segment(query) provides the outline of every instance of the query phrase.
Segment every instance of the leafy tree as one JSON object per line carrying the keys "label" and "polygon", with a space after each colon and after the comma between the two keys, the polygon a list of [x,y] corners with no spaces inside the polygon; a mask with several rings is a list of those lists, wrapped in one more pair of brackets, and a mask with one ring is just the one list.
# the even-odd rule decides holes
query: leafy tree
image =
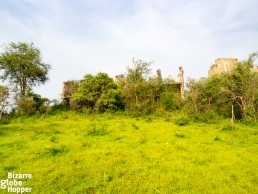
{"label": "leafy tree", "polygon": [[16,106],[17,114],[20,115],[31,115],[37,113],[44,114],[47,110],[48,105],[49,103],[49,99],[47,98],[43,98],[38,94],[34,93],[32,90],[28,90],[25,95],[17,100],[17,108]]}
{"label": "leafy tree", "polygon": [[253,68],[255,59],[258,55],[258,53],[254,53],[250,55],[248,59],[242,62],[238,63],[236,68],[232,71],[232,73],[225,77],[225,84],[222,88],[222,92],[235,104],[238,109],[240,113],[242,118],[249,121],[258,119],[257,118],[258,100],[258,90],[257,92],[258,84],[258,77],[257,72],[253,72],[252,69]]}
{"label": "leafy tree", "polygon": [[151,76],[151,70],[150,66],[153,62],[147,62],[140,60],[136,60],[138,61],[133,60],[133,66],[127,68],[127,74],[123,88],[125,95],[126,110],[132,111],[148,113],[154,112],[158,107],[167,111],[176,109],[180,106],[180,102],[177,93],[178,95],[176,84],[173,80],[165,79],[164,80],[159,76]]}
{"label": "leafy tree", "polygon": [[186,84],[188,91],[186,95],[186,103],[187,111],[191,117],[198,118],[200,116],[201,110],[201,101],[199,97],[202,89],[201,88],[201,84],[197,81],[193,79],[189,79],[187,83]]}
{"label": "leafy tree", "polygon": [[231,113],[231,107],[233,104],[235,111],[235,115],[237,118],[241,118],[245,120],[252,121],[256,120],[258,111],[258,92],[256,88],[258,87],[258,73],[252,71],[254,64],[254,59],[258,54],[253,52],[247,60],[238,63],[231,73],[225,73],[208,78],[204,78],[197,81],[193,80],[189,80],[187,84],[189,90],[187,94],[186,106],[190,115],[198,119],[204,116],[205,118],[211,112],[215,112],[228,117]]}
{"label": "leafy tree", "polygon": [[0,85],[0,120],[2,117],[2,115],[5,110],[6,106],[7,108],[8,103],[9,91],[8,87]]}
{"label": "leafy tree", "polygon": [[187,114],[197,120],[208,121],[208,119],[212,119],[214,118],[210,118],[217,113],[221,112],[223,114],[228,113],[228,111],[225,111],[225,108],[232,107],[228,105],[228,98],[226,98],[223,94],[221,90],[223,83],[222,75],[217,75],[210,78],[202,78],[199,80],[189,79],[186,85],[188,89],[186,96],[185,106]]}
{"label": "leafy tree", "polygon": [[178,87],[178,85],[174,80],[170,79],[165,79],[160,83],[162,84],[157,94],[157,105],[160,107],[165,107],[163,108],[167,111],[173,111],[178,109],[182,107],[183,101],[180,94],[180,90]]}
{"label": "leafy tree", "polygon": [[126,77],[127,83],[139,83],[144,81],[147,80],[147,79],[151,72],[150,66],[152,63],[153,62],[148,62],[141,60],[136,60],[136,62],[133,58],[133,67],[127,67],[127,75]]}
{"label": "leafy tree", "polygon": [[133,60],[133,67],[127,67],[127,73],[125,81],[125,86],[123,89],[125,93],[125,98],[126,108],[127,110],[140,111],[143,109],[146,109],[151,100],[150,98],[154,99],[151,93],[149,93],[149,89],[151,88],[151,84],[147,83],[147,79],[151,72],[150,66],[152,62],[146,62],[141,60],[137,60],[137,61]]}
{"label": "leafy tree", "polygon": [[77,90],[71,97],[71,102],[73,105],[74,101],[77,105],[76,109],[85,108],[102,112],[108,110],[114,111],[115,110],[124,109],[124,96],[123,91],[119,88],[117,84],[114,83],[113,79],[109,77],[106,73],[99,73],[95,76],[94,76],[90,74],[86,74],[82,82],[79,86]]}
{"label": "leafy tree", "polygon": [[14,85],[15,89],[17,89],[20,97],[24,97],[27,90],[33,86],[44,84],[48,79],[47,75],[50,68],[50,66],[42,61],[41,57],[41,53],[39,49],[35,47],[33,43],[26,43],[20,42],[16,43],[12,42],[9,44],[4,46],[4,51],[0,55],[0,69],[3,73],[1,77],[4,80],[9,80],[10,83]]}

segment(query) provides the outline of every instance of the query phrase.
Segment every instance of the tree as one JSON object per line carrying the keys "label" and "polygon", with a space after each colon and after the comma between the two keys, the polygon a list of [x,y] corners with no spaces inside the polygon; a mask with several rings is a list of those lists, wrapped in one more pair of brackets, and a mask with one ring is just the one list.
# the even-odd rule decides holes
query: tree
{"label": "tree", "polygon": [[190,80],[187,84],[189,90],[187,97],[186,104],[188,108],[188,112],[197,119],[203,116],[207,118],[208,113],[218,113],[228,117],[231,113],[231,108],[233,104],[234,108],[234,113],[236,117],[249,121],[254,121],[257,119],[258,109],[258,73],[252,70],[254,65],[254,60],[258,53],[252,53],[247,60],[238,63],[232,71],[233,72],[216,75],[210,78],[204,78],[198,81]]}
{"label": "tree", "polygon": [[257,72],[253,72],[252,69],[253,68],[255,59],[258,55],[258,53],[252,53],[247,60],[238,63],[236,68],[232,71],[233,72],[226,77],[225,78],[225,84],[222,89],[225,95],[229,96],[228,97],[236,106],[238,108],[242,118],[249,121],[258,119],[257,118],[258,100],[258,90],[257,92],[258,84],[258,77]]}
{"label": "tree", "polygon": [[24,97],[27,91],[33,86],[44,84],[48,79],[47,74],[51,67],[50,65],[43,62],[41,58],[41,53],[39,49],[35,47],[33,43],[26,43],[20,42],[16,43],[12,42],[4,46],[4,51],[0,55],[0,70],[2,70],[2,75],[0,78],[4,80],[8,80],[13,85],[15,89],[17,89],[20,97]]}
{"label": "tree", "polygon": [[177,96],[178,93],[177,88],[175,81],[168,79],[162,80],[161,73],[158,69],[158,76],[151,76],[151,70],[150,65],[153,63],[140,60],[133,60],[133,64],[132,67],[127,67],[127,73],[124,85],[123,86],[123,90],[125,94],[125,99],[126,109],[130,111],[140,112],[148,114],[157,110],[158,109],[162,109],[171,111],[176,109],[181,105]]}
{"label": "tree", "polygon": [[223,114],[227,113],[227,111],[225,111],[225,107],[230,107],[232,106],[228,106],[227,102],[229,101],[227,97],[222,93],[221,89],[224,83],[223,80],[223,75],[217,75],[210,78],[202,78],[199,80],[189,79],[186,85],[188,89],[187,93],[186,94],[185,107],[188,114],[191,117],[198,120],[206,121],[216,113],[220,113],[219,112]]}
{"label": "tree", "polygon": [[0,84],[0,120],[2,117],[2,115],[5,110],[6,106],[7,108],[8,103],[9,91],[8,87],[4,86],[1,86]]}
{"label": "tree", "polygon": [[37,113],[43,114],[44,113],[47,111],[47,105],[49,101],[49,99],[47,98],[43,98],[38,94],[37,94],[30,90],[29,89],[26,93],[26,95],[22,97],[17,100],[17,108],[16,106],[17,114],[20,115],[31,115]]}
{"label": "tree", "polygon": [[124,109],[124,96],[123,91],[119,88],[117,84],[114,83],[113,79],[109,77],[106,73],[99,73],[95,76],[91,75],[92,74],[87,74],[85,75],[83,80],[79,86],[76,92],[72,94],[71,99],[71,104],[77,104],[76,108],[79,109],[84,107],[91,110],[94,110],[102,112],[108,110],[114,111],[115,110]]}
{"label": "tree", "polygon": [[147,79],[150,74],[151,71],[150,66],[152,62],[147,62],[140,60],[134,61],[133,59],[133,67],[127,67],[127,73],[125,81],[125,86],[123,89],[125,93],[126,98],[125,101],[127,110],[140,111],[141,111],[147,107],[151,100],[151,99],[147,97],[152,94],[149,93],[150,84],[148,84]]}

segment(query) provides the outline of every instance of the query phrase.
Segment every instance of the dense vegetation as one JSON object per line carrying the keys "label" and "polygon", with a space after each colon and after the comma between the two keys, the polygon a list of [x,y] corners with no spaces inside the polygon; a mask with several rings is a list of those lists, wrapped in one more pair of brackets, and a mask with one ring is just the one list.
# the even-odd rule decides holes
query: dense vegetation
{"label": "dense vegetation", "polygon": [[[115,83],[106,73],[99,73],[96,75],[86,74],[81,81],[73,81],[74,87],[71,93],[70,99],[67,104],[67,108],[81,112],[89,113],[96,112],[108,112],[125,111],[134,114],[142,115],[151,114],[162,111],[167,112],[178,110],[184,111],[187,116],[197,121],[208,122],[221,117],[236,119],[249,123],[256,122],[258,110],[258,74],[252,71],[257,53],[252,53],[247,60],[238,63],[235,69],[230,73],[225,73],[214,76],[210,78],[203,78],[199,80],[189,79],[186,84],[185,99],[180,98],[178,85],[172,79],[164,79],[151,75],[151,62],[147,62],[140,60],[133,60],[133,65],[127,68],[127,72],[125,78]],[[12,115],[19,115],[46,114],[52,109],[57,109],[56,102],[54,107],[46,107],[51,104],[51,101],[33,92],[32,86],[45,83],[48,79],[47,75],[51,65],[43,63],[41,58],[39,49],[34,47],[32,43],[11,43],[5,47],[5,51],[0,56],[0,68],[2,71],[2,80],[8,80],[12,91],[15,95]],[[9,92],[7,86],[1,86],[0,91],[0,117],[6,108],[8,103]],[[60,105],[62,109],[64,105]]]}
{"label": "dense vegetation", "polygon": [[252,70],[255,58],[258,54],[254,53],[245,61],[239,62],[231,73],[225,73],[214,76],[210,78],[203,78],[199,80],[189,79],[186,85],[188,89],[184,100],[180,97],[178,88],[173,80],[165,79],[158,77],[151,76],[150,63],[139,60],[134,62],[132,67],[128,67],[126,78],[118,83],[114,83],[106,74],[100,73],[95,76],[87,74],[82,82],[74,92],[71,97],[70,103],[80,105],[75,107],[75,110],[89,109],[93,111],[112,111],[125,110],[134,114],[140,114],[142,115],[155,113],[161,110],[168,111],[183,110],[188,117],[197,121],[208,122],[218,118],[229,118],[241,120],[247,123],[256,122],[258,110],[258,74]]}

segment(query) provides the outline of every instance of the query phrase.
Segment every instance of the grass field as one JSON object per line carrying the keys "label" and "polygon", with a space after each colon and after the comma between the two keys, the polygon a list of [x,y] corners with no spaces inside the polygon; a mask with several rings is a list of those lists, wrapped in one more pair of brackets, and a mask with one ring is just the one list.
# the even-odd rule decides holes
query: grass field
{"label": "grass field", "polygon": [[[134,118],[117,115],[98,115],[84,116],[70,112],[41,118],[34,117],[25,119],[20,118],[0,124],[0,180],[7,179],[7,172],[32,174],[32,179],[22,179],[23,183],[22,187],[32,187],[32,193],[142,193],[229,193],[258,193],[258,127],[237,124],[235,129],[231,130],[227,125],[227,121],[216,124],[204,124],[192,123],[182,126],[178,126],[173,118],[169,119],[152,117]],[[7,193],[6,189],[0,191],[0,193]]]}

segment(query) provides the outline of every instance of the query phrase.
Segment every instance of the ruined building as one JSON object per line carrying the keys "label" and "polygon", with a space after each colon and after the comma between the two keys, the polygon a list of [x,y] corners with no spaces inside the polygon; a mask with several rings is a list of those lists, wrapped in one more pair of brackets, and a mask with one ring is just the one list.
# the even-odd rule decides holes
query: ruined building
{"label": "ruined building", "polygon": [[157,76],[157,78],[162,80],[161,71],[159,68],[156,72]]}
{"label": "ruined building", "polygon": [[213,64],[208,72],[208,77],[210,77],[217,74],[223,73],[227,73],[233,70],[235,65],[238,61],[237,59],[231,58],[219,58],[215,60],[215,64]]}
{"label": "ruined building", "polygon": [[123,81],[125,77],[124,76],[123,74],[118,74],[120,75],[116,75],[113,80],[115,81],[113,82],[118,82]]}
{"label": "ruined building", "polygon": [[79,82],[73,80],[69,81],[63,82],[62,86],[61,101],[63,103],[68,103],[70,98],[71,94],[75,92],[77,87],[79,83]]}
{"label": "ruined building", "polygon": [[178,82],[180,86],[180,94],[182,99],[184,99],[184,72],[182,66],[179,67]]}
{"label": "ruined building", "polygon": [[[177,91],[180,92],[180,95],[183,100],[184,98],[184,74],[182,66],[179,67],[178,81],[173,84],[172,88],[176,88]],[[121,81],[125,79],[125,76],[122,74],[118,74],[120,75],[115,76],[114,80],[117,84],[120,80]],[[156,75],[157,79],[162,80],[161,70],[159,68],[156,72]],[[168,79],[173,80],[170,74],[168,77]]]}
{"label": "ruined building", "polygon": [[[63,82],[62,86],[61,101],[63,103],[68,103],[71,95],[73,93],[77,90],[76,89],[83,80],[79,81],[72,81],[74,80],[70,81]],[[184,74],[183,69],[180,65],[179,69],[178,80],[174,85],[180,93],[182,99],[184,99]],[[115,82],[119,82],[125,79],[125,76],[122,74],[120,74],[116,76],[115,75],[114,80]],[[157,78],[162,80],[161,70],[159,68],[156,72],[157,74]],[[172,80],[171,76],[168,78]]]}
{"label": "ruined building", "polygon": [[[224,73],[228,73],[232,71],[236,66],[236,64],[241,61],[236,60],[238,59],[232,58],[219,58],[215,60],[215,64],[213,64],[208,72],[208,77],[210,77],[217,74]],[[258,67],[256,66],[251,69],[255,72],[258,72]]]}

